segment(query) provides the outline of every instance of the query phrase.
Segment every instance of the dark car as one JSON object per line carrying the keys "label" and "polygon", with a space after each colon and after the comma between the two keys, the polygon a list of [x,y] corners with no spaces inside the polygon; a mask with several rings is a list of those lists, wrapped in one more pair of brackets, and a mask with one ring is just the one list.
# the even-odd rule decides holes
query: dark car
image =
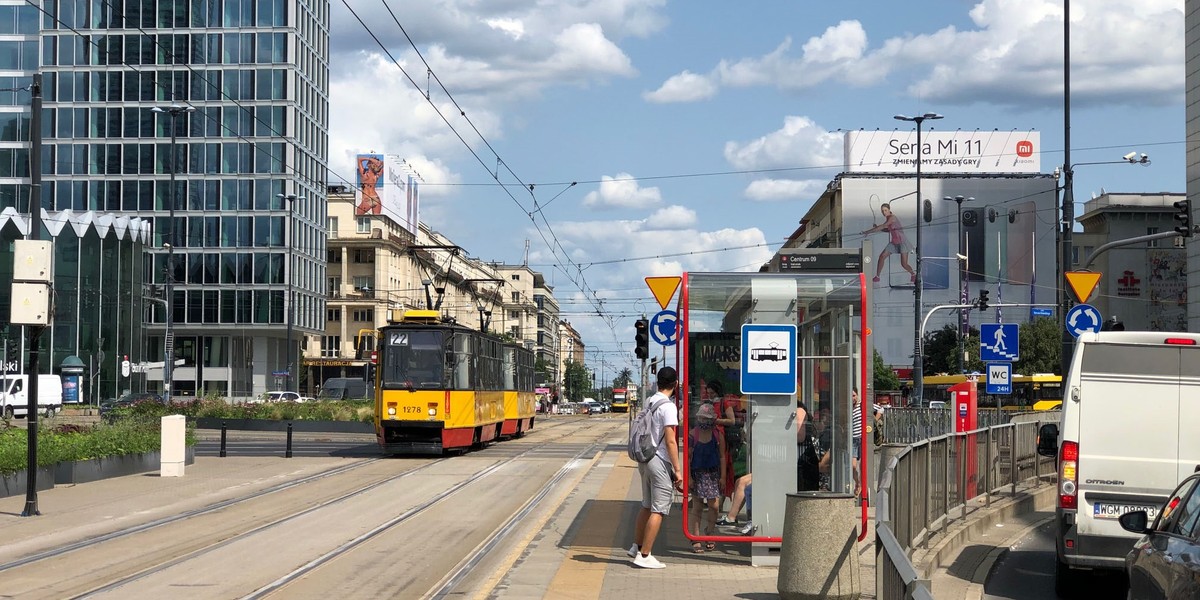
{"label": "dark car", "polygon": [[139,392],[126,394],[115,400],[108,400],[101,403],[99,410],[100,417],[110,422],[114,416],[113,411],[117,409],[130,407],[141,402],[153,402],[164,403],[162,396],[156,393],[148,392]]}
{"label": "dark car", "polygon": [[1144,534],[1135,544],[1125,561],[1129,584],[1129,599],[1186,599],[1200,598],[1200,488],[1200,472],[1185,479],[1172,494],[1155,519],[1152,527],[1147,527],[1148,519],[1146,511],[1134,511],[1123,514],[1119,519],[1121,526],[1128,531]]}

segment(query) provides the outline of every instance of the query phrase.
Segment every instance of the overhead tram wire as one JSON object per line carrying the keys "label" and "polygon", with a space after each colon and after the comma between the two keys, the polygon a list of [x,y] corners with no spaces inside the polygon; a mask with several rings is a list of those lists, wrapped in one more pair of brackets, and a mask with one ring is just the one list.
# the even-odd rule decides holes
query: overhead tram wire
{"label": "overhead tram wire", "polygon": [[[560,267],[567,279],[587,295],[590,289],[579,265],[572,260],[543,216],[546,226],[555,242],[546,239],[546,234],[534,218],[530,219],[538,233],[553,255],[569,265],[576,268],[578,275],[574,275],[568,270]],[[498,173],[493,173],[481,157],[449,120],[426,91],[424,95],[426,100],[447,126],[482,166],[487,170],[510,198],[528,216],[532,214],[511,192],[508,185],[500,181]],[[342,2],[376,44],[417,90],[421,90],[420,86],[385,46],[374,32],[349,4],[346,0]],[[524,184],[478,130],[466,115],[465,111],[455,101],[455,106],[459,111],[461,116],[470,123],[472,128],[496,158],[498,164],[504,165],[505,169],[533,196],[535,186]],[[430,75],[442,85],[430,65],[426,61],[425,65]],[[612,332],[615,337],[615,323],[610,319],[606,318]],[[602,306],[596,303],[597,312],[602,314]],[[411,44],[413,43],[401,26],[402,32]],[[399,25],[398,20],[385,3],[387,8]],[[443,91],[449,95],[448,91],[442,86]],[[562,249],[562,257],[558,256]]]}

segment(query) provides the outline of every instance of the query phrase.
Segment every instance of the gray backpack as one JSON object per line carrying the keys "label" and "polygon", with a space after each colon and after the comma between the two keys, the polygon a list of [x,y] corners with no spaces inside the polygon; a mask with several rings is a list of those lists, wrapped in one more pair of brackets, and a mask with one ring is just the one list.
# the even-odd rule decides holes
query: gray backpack
{"label": "gray backpack", "polygon": [[667,402],[669,398],[662,398],[649,406],[646,410],[639,414],[631,426],[627,449],[629,457],[639,463],[648,463],[654,458],[658,445],[662,440],[662,434],[656,438],[653,435],[653,414],[661,405]]}

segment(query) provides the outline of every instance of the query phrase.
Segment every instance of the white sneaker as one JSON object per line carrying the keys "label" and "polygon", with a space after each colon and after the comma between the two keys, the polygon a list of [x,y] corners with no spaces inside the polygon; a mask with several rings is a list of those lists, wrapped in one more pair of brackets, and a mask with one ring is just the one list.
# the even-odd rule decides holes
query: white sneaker
{"label": "white sneaker", "polygon": [[660,569],[665,568],[666,565],[657,560],[656,558],[651,555],[642,556],[639,552],[633,561],[634,565],[642,568],[653,569]]}
{"label": "white sneaker", "polygon": [[638,545],[634,542],[626,552],[627,556],[631,558],[635,558],[639,553],[639,549]]}
{"label": "white sneaker", "polygon": [[748,521],[742,526],[736,529],[742,535],[748,535],[753,532],[755,528],[752,522]]}

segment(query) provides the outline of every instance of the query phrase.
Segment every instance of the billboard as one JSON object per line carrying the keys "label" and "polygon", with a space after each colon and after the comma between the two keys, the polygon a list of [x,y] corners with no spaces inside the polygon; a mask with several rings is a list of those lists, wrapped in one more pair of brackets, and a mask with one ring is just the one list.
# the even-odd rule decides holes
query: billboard
{"label": "billboard", "polygon": [[[1036,174],[1041,172],[1040,155],[1040,133],[1035,131],[965,131],[923,131],[921,138],[921,166],[923,173],[962,174]],[[914,175],[917,155],[916,130],[903,131],[846,131],[844,143],[845,173],[887,173]]]}
{"label": "billboard", "polygon": [[[959,304],[965,287],[967,299],[976,298],[981,287],[991,291],[991,303],[1056,303],[1056,181],[1050,176],[922,178],[922,195],[929,203],[917,203],[914,179],[843,176],[841,180],[842,247],[867,247],[870,257],[864,257],[867,283],[871,288],[869,313],[876,346],[888,364],[910,364],[913,344],[916,231],[918,221],[921,227],[922,287],[924,310],[940,304]],[[968,312],[976,327],[981,322],[1016,322],[1029,320],[1029,308]],[[956,311],[939,311],[930,318],[928,332],[959,322]],[[957,201],[943,199],[964,196],[961,215]],[[961,282],[959,275],[960,264],[965,265]]]}
{"label": "billboard", "polygon": [[355,212],[356,216],[376,215],[386,217],[415,236],[419,225],[419,198],[416,178],[410,174],[405,161],[396,155],[370,154],[361,154],[356,157],[356,197]]}

